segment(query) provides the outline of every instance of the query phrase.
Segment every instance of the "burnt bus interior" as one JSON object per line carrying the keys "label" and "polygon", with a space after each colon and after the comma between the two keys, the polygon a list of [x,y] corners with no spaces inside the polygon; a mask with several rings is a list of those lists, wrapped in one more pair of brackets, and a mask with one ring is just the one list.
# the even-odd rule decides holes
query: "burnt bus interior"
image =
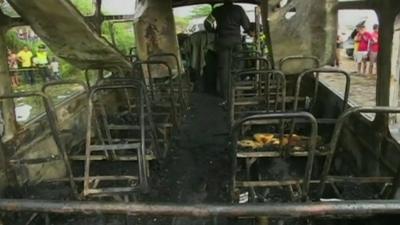
{"label": "burnt bus interior", "polygon": [[[219,107],[219,97],[196,92],[187,67],[183,64],[174,23],[173,8],[187,5],[222,3],[217,0],[137,0],[133,15],[105,15],[101,13],[102,1],[96,0],[94,15],[85,16],[68,0],[8,0],[9,5],[22,17],[12,18],[0,12],[0,92],[2,119],[2,140],[0,146],[0,224],[299,224],[398,224],[400,212],[399,190],[400,180],[400,148],[398,136],[391,128],[400,112],[396,102],[398,94],[398,49],[393,47],[396,41],[400,4],[399,0],[288,0],[247,0],[234,2],[255,4],[257,18],[254,50],[233,56],[229,100],[226,108]],[[334,60],[339,9],[367,9],[374,10],[379,18],[381,47],[378,59],[376,93],[376,106],[355,106],[349,99],[351,80],[350,72],[327,66]],[[87,72],[86,81],[68,80],[48,82],[38,92],[12,92],[4,35],[10,28],[28,24],[56,55]],[[135,30],[136,49],[125,55],[120,52],[114,39],[110,42],[101,37],[101,24],[105,21],[131,23]],[[39,98],[46,111],[23,126],[17,123],[14,109],[17,98]],[[79,85],[81,92],[54,104],[51,87]],[[343,93],[336,92],[319,79],[327,74],[344,79]],[[267,38],[267,52],[261,52],[258,38],[262,29]]]}

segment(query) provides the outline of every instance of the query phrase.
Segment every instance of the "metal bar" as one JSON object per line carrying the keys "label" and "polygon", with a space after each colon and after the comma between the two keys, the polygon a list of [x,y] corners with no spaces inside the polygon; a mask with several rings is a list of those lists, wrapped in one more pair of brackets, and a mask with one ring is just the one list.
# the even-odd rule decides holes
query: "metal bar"
{"label": "metal bar", "polygon": [[279,69],[282,70],[284,64],[290,61],[301,60],[310,60],[314,62],[315,66],[312,68],[319,68],[320,66],[320,62],[319,58],[318,58],[314,56],[308,56],[298,55],[294,56],[290,56],[282,58],[279,62]]}
{"label": "metal bar", "polygon": [[[258,151],[254,152],[238,152],[237,155],[238,158],[277,158],[282,157],[282,153],[277,151]],[[309,153],[306,151],[294,151],[288,153],[288,156],[295,157],[308,157]],[[314,154],[318,156],[324,156],[328,154],[325,152],[318,152],[318,151]]]}
{"label": "metal bar", "polygon": [[141,146],[141,144],[139,143],[135,143],[131,144],[115,144],[97,145],[91,145],[89,148],[90,151],[98,151],[111,150],[115,151],[124,150],[134,149],[136,150],[140,148]]}
{"label": "metal bar", "polygon": [[62,157],[58,155],[51,155],[47,157],[37,158],[19,159],[10,159],[9,162],[12,165],[29,164],[37,164],[50,163],[56,161],[62,160]]}
{"label": "metal bar", "polygon": [[[254,57],[234,57],[234,59],[235,63],[239,61],[239,62],[254,61],[257,63],[263,63],[260,65],[264,64],[264,66],[258,69],[261,70],[270,70],[271,68],[271,63],[268,59],[258,56]],[[236,71],[239,72],[241,71]]]}
{"label": "metal bar", "polygon": [[[302,184],[304,183],[303,180],[293,180],[279,181],[273,180],[275,181],[237,181],[237,186],[240,187],[274,187],[289,186],[298,184]],[[311,179],[310,184],[319,184],[320,181],[318,180],[312,180]]]}
{"label": "metal bar", "polygon": [[140,174],[139,179],[140,177],[140,183],[141,187],[145,190],[147,189],[149,185],[148,182],[148,178],[149,174],[147,172],[148,165],[146,160],[144,158],[146,154],[146,148],[145,141],[146,143],[145,117],[145,100],[143,99],[144,91],[143,89],[140,90],[140,103],[139,101],[140,107],[138,113],[140,113],[140,127],[141,127],[140,131],[140,135],[141,141],[140,148],[137,155],[142,157],[138,157],[139,169]]}
{"label": "metal bar", "polygon": [[[129,180],[138,180],[139,178],[135,176],[94,176],[90,177],[90,179],[91,182],[95,180],[112,181]],[[49,180],[49,182],[63,182],[68,181],[64,178],[57,178]],[[76,181],[83,182],[85,178],[83,177],[74,177],[74,181]]]}
{"label": "metal bar", "polygon": [[[382,107],[355,107],[347,110],[339,117],[335,126],[330,144],[329,149],[329,153],[326,158],[323,167],[321,175],[321,184],[318,191],[318,197],[322,197],[325,188],[325,184],[327,183],[331,166],[338,144],[338,143],[344,124],[351,115],[355,113],[400,113],[400,108]],[[396,176],[400,176],[399,172]],[[395,180],[399,179],[395,176]],[[394,188],[397,189],[397,187]]]}
{"label": "metal bar", "polygon": [[[138,157],[136,155],[132,156],[127,156],[123,155],[125,156],[116,156],[116,158],[111,159],[114,161],[137,161],[138,159]],[[92,155],[90,158],[91,161],[98,161],[109,160],[109,158],[108,156],[100,155]],[[71,160],[82,161],[86,160],[86,157],[83,155],[72,155],[74,156],[70,156],[70,158]],[[157,158],[153,155],[146,154],[145,159],[148,160],[153,160]]]}
{"label": "metal bar", "polygon": [[400,201],[396,200],[380,200],[358,201],[321,202],[293,203],[250,204],[235,205],[231,204],[171,204],[121,203],[88,202],[76,201],[52,201],[17,199],[0,199],[0,211],[11,212],[22,212],[20,211],[45,213],[98,215],[99,213],[106,214],[124,214],[151,216],[170,216],[197,217],[201,218],[206,217],[220,216],[227,217],[256,216],[283,217],[297,218],[316,217],[335,217],[339,218],[348,216],[359,217],[371,216],[381,214],[387,214],[396,215],[400,214]]}
{"label": "metal bar", "polygon": [[[350,76],[347,72],[337,69],[320,68],[316,69],[311,69],[306,71],[299,75],[298,79],[297,79],[295,95],[294,106],[294,111],[298,111],[298,99],[300,94],[301,82],[305,75],[313,73],[317,73],[315,82],[316,84],[314,92],[313,100],[314,102],[317,97],[318,91],[318,86],[320,73],[329,74],[335,73],[336,74],[344,75],[346,79],[344,97],[342,109],[342,111],[346,110],[347,104],[348,106],[348,102],[350,87]],[[310,110],[311,112],[311,107]]]}
{"label": "metal bar", "polygon": [[[138,190],[138,188],[136,187],[107,187],[105,188],[92,188],[87,191],[88,195],[100,195],[104,196],[105,195],[119,193],[123,193],[132,192]],[[99,181],[101,180],[97,180],[95,181]]]}
{"label": "metal bar", "polygon": [[56,86],[66,85],[73,84],[81,86],[84,90],[85,93],[88,93],[88,87],[83,81],[77,80],[64,80],[62,81],[56,81],[48,82],[44,84],[43,84],[42,88],[42,92],[46,94],[47,94],[46,91],[49,87]]}
{"label": "metal bar", "polygon": [[372,183],[392,183],[394,179],[393,177],[353,177],[347,176],[349,177],[339,176],[328,176],[327,178],[327,182],[330,183],[330,182],[341,183],[355,183],[359,184]]}

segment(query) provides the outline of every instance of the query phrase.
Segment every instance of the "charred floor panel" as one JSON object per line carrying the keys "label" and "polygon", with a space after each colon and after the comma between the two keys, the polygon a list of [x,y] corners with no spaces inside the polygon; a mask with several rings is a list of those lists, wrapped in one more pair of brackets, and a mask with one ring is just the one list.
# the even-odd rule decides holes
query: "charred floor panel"
{"label": "charred floor panel", "polygon": [[[229,156],[227,148],[229,135],[229,130],[227,116],[226,112],[218,104],[221,99],[205,94],[194,94],[192,97],[192,105],[178,134],[174,144],[174,151],[167,160],[163,163],[160,177],[157,177],[153,180],[156,182],[154,192],[150,200],[167,202],[190,203],[216,203],[229,202],[228,192],[227,188],[231,174]],[[195,220],[192,218],[175,218],[171,221],[173,225],[194,224],[205,224],[211,221],[203,220]],[[159,224],[150,222],[147,224]]]}

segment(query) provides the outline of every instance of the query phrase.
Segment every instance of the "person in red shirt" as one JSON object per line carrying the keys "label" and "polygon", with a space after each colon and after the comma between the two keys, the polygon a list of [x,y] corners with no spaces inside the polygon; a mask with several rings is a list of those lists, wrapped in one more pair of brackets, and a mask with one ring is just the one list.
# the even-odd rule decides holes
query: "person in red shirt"
{"label": "person in red shirt", "polygon": [[369,57],[369,74],[375,74],[377,73],[373,73],[374,66],[376,69],[377,58],[379,50],[379,42],[378,44],[379,36],[379,25],[377,24],[376,23],[373,27],[373,31],[371,34]]}
{"label": "person in red shirt", "polygon": [[371,34],[365,30],[365,25],[361,25],[359,31],[355,37],[355,41],[359,43],[357,51],[354,56],[355,60],[357,64],[357,69],[358,73],[361,73],[361,66],[363,66],[363,69],[362,74],[366,74],[367,62],[369,49],[369,45],[371,38]]}

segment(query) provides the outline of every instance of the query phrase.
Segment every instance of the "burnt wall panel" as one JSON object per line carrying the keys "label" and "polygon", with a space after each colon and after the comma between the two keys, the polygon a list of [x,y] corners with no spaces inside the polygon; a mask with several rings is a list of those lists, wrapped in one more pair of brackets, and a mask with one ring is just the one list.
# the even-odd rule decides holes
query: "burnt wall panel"
{"label": "burnt wall panel", "polygon": [[[12,171],[15,173],[19,184],[24,184],[29,183],[34,184],[48,179],[65,177],[66,169],[61,159],[58,149],[50,132],[47,119],[44,115],[36,119],[20,130],[14,138],[6,142],[7,152],[8,158],[16,161],[21,160],[43,158],[47,158],[53,155],[55,160],[38,164],[13,163]],[[87,115],[87,95],[82,94],[56,106],[56,110],[58,121],[58,125],[62,132],[61,137],[66,144],[67,150],[83,141],[85,136]]]}
{"label": "burnt wall panel", "polygon": [[[180,57],[178,43],[175,26],[175,22],[172,9],[172,4],[171,0],[147,0],[139,4],[137,11],[140,9],[141,16],[135,25],[135,29],[138,54],[141,60],[146,60],[150,55],[164,53],[172,53]],[[151,66],[153,75],[160,77],[163,77],[168,75],[164,66]],[[170,58],[162,57],[158,60],[167,61],[175,73],[177,70],[175,61]]]}
{"label": "burnt wall panel", "polygon": [[[337,0],[288,0],[289,3],[281,7],[279,0],[269,1],[268,8],[268,15],[270,30],[270,35],[275,63],[281,59],[288,56],[297,55],[316,56],[320,59],[322,64],[327,64],[333,61],[336,40],[337,18],[336,8]],[[284,72],[292,74],[301,71],[305,68],[312,67],[311,62],[295,62],[286,68]]]}

